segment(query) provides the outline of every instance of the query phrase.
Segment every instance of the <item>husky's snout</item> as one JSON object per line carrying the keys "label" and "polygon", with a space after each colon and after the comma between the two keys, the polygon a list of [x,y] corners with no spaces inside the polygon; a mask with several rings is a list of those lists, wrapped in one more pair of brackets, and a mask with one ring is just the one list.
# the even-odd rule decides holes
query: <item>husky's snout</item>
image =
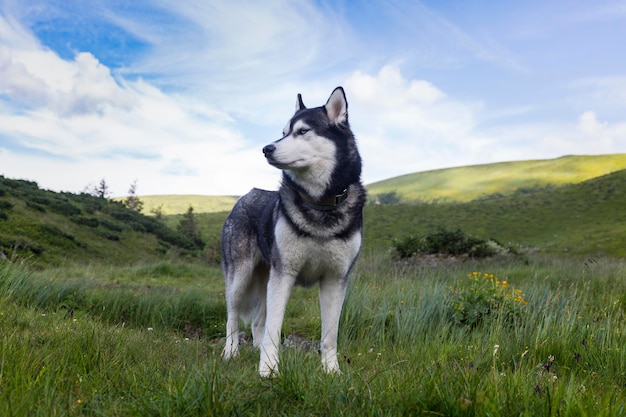
{"label": "husky's snout", "polygon": [[275,145],[271,144],[266,146],[265,146],[262,151],[263,151],[264,155],[266,158],[270,158],[276,149]]}

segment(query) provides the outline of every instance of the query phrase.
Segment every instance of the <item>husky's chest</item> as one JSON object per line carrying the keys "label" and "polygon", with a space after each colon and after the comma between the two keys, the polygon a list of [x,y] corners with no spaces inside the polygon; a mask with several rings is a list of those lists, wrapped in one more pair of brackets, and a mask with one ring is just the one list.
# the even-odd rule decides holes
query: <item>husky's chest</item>
{"label": "husky's chest", "polygon": [[285,219],[279,219],[276,225],[275,234],[275,242],[279,264],[284,272],[297,276],[297,283],[301,285],[310,285],[327,276],[339,277],[344,278],[352,266],[359,252],[362,238],[360,231],[356,231],[352,235],[345,238],[329,238],[323,239],[312,237],[303,237],[294,230]]}

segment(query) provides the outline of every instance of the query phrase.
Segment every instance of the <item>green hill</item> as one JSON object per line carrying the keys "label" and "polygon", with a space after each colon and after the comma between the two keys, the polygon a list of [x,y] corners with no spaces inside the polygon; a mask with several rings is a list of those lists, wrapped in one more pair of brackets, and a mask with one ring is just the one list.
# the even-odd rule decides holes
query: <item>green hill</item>
{"label": "green hill", "polygon": [[128,209],[121,203],[85,194],[57,193],[40,189],[35,182],[8,179],[0,176],[0,257],[27,261],[36,266],[59,265],[68,262],[120,264],[162,258],[164,254],[193,254],[199,250],[198,243],[191,238],[175,231],[153,217],[143,215]]}
{"label": "green hill", "polygon": [[[498,183],[498,187],[490,188],[496,193],[474,192],[483,198],[463,202],[448,198],[446,205],[411,200],[402,193],[403,200],[412,204],[366,205],[364,250],[390,248],[394,239],[429,233],[441,228],[452,230],[459,228],[475,237],[490,238],[527,250],[557,253],[598,254],[626,257],[626,169],[584,181],[580,179],[620,166],[626,155],[599,157],[567,157],[546,161],[517,162],[444,170],[433,173],[450,181],[437,188],[425,173],[402,177],[426,178],[431,186],[430,197],[421,200],[433,201],[437,190],[447,190],[450,196],[453,183],[469,182],[462,174],[481,172],[482,183]],[[121,264],[160,259],[166,254],[177,257],[180,253],[196,257],[201,252],[197,242],[175,231],[184,215],[178,214],[167,215],[161,220],[126,209],[121,203],[84,194],[57,193],[39,189],[35,182],[6,179],[0,175],[0,259],[4,257],[28,261],[39,267],[75,262]],[[193,205],[199,233],[207,244],[202,254],[212,261],[219,259],[219,232],[235,197],[225,197],[221,204],[198,205],[184,196],[175,196],[182,212]],[[457,191],[456,198],[470,198],[467,190]],[[541,168],[553,174],[544,174],[540,182]],[[506,175],[507,166],[516,174]],[[218,200],[214,197],[206,196],[206,201]],[[392,188],[379,187],[388,193]],[[517,175],[518,182],[510,180]]]}
{"label": "green hill", "polygon": [[[554,159],[506,162],[428,171],[409,174],[370,184],[366,186],[371,203],[375,201],[377,194],[394,193],[403,203],[426,202],[465,202],[494,195],[511,195],[519,190],[578,183],[613,172],[626,169],[626,153],[594,156],[566,156]],[[173,215],[185,213],[191,205],[196,213],[209,213],[229,211],[237,200],[238,196],[182,195],[153,195],[139,197],[144,204],[143,213],[150,215],[160,208],[162,215]]]}
{"label": "green hill", "polygon": [[493,238],[502,243],[526,250],[538,250],[544,252],[582,254],[586,255],[602,254],[626,258],[626,169],[580,183],[545,189],[526,189],[512,195],[461,203],[438,204],[426,203],[386,205],[367,205],[365,212],[365,248],[390,247],[394,239],[412,236],[421,236],[441,228],[452,230],[459,228],[467,233],[480,238]]}
{"label": "green hill", "polygon": [[423,202],[444,201],[450,202],[455,201],[465,202],[494,194],[510,195],[519,189],[524,189],[578,183],[613,172],[626,169],[626,153],[594,156],[566,156],[555,159],[508,162],[444,169],[409,174],[370,184],[366,187],[371,200],[380,194],[395,192],[402,202],[425,201]]}
{"label": "green hill", "polygon": [[[394,240],[410,236],[421,236],[442,229],[453,230],[460,229],[473,236],[483,238],[493,238],[505,245],[511,245],[522,251],[537,251],[560,254],[590,255],[601,254],[626,258],[626,169],[580,183],[554,187],[520,190],[509,196],[493,196],[480,200],[440,204],[426,203],[383,205],[366,205],[364,215],[364,250],[390,249]],[[218,241],[221,228],[228,212],[197,214],[203,236],[210,242]],[[165,221],[173,227],[180,219],[180,215],[166,217]]]}
{"label": "green hill", "polygon": [[160,209],[163,215],[167,215],[180,214],[186,212],[191,205],[195,213],[202,213],[228,211],[233,207],[238,198],[237,196],[219,196],[197,195],[153,195],[151,196],[141,196],[140,200],[144,203],[142,211],[147,214],[151,214]]}

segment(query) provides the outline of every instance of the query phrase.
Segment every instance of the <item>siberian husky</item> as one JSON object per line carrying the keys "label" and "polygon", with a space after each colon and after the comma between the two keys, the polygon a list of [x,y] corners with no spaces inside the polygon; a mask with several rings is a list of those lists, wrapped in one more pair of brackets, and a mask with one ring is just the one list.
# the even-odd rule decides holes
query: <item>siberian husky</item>
{"label": "siberian husky", "polygon": [[362,211],[366,196],[361,181],[361,160],[348,120],[348,106],[343,88],[337,86],[324,106],[307,109],[298,93],[295,113],[285,127],[281,138],[263,148],[264,156],[269,164],[283,171],[281,186],[277,192],[254,189],[238,200],[224,225],[222,232],[222,265],[226,286],[227,319],[226,340],[223,356],[227,360],[238,354],[240,319],[252,322],[253,346],[260,348],[259,375],[265,378],[278,373],[280,337],[286,305],[294,284],[305,286],[319,285],[322,328],[320,348],[323,369],[328,373],[338,372],[337,346],[338,326],[347,286],[348,275],[359,254],[362,238]]}

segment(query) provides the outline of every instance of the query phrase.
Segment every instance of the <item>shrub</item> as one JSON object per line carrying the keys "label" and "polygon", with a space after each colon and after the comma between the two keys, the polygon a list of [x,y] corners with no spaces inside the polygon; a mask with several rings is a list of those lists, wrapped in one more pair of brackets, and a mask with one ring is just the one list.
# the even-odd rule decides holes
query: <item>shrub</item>
{"label": "shrub", "polygon": [[467,275],[467,279],[457,282],[456,286],[450,288],[449,299],[449,311],[451,319],[455,324],[474,327],[488,318],[495,319],[501,319],[511,324],[515,324],[524,314],[528,303],[525,299],[522,291],[509,285],[506,280],[500,280],[492,274],[477,272],[473,272]]}
{"label": "shrub", "polygon": [[100,225],[105,228],[112,231],[117,232],[122,232],[124,229],[123,224],[119,224],[113,221],[109,220],[105,218],[102,218],[98,220]]}
{"label": "shrub", "polygon": [[408,258],[413,256],[424,251],[425,246],[424,239],[417,237],[411,236],[400,240],[394,241],[393,248],[397,256],[401,258]]}
{"label": "shrub", "polygon": [[60,198],[54,198],[49,200],[47,206],[51,210],[57,213],[68,217],[77,216],[82,213],[81,209],[70,202]]}
{"label": "shrub", "polygon": [[395,191],[391,191],[393,192],[381,193],[376,195],[374,199],[376,203],[386,205],[393,204],[397,204],[400,202],[400,198]]}
{"label": "shrub", "polygon": [[113,231],[106,230],[102,229],[97,229],[96,234],[107,239],[107,240],[114,241],[120,241],[120,235]]}
{"label": "shrub", "polygon": [[397,254],[401,258],[405,258],[413,256],[417,254],[439,254],[455,256],[460,256],[465,255],[474,258],[484,258],[507,252],[509,251],[493,240],[485,240],[467,236],[464,232],[459,229],[455,231],[448,231],[443,228],[438,231],[427,235],[423,237],[409,237],[395,242],[393,247]]}
{"label": "shrub", "polygon": [[219,237],[211,237],[205,247],[203,253],[204,260],[211,265],[215,265],[219,266],[221,263],[221,241]]}
{"label": "shrub", "polygon": [[99,223],[98,219],[91,217],[78,216],[74,216],[70,218],[71,221],[77,224],[86,226],[94,228],[98,227]]}
{"label": "shrub", "polygon": [[46,212],[46,211],[45,207],[41,205],[30,201],[26,201],[26,205],[27,207],[36,211],[42,212]]}

